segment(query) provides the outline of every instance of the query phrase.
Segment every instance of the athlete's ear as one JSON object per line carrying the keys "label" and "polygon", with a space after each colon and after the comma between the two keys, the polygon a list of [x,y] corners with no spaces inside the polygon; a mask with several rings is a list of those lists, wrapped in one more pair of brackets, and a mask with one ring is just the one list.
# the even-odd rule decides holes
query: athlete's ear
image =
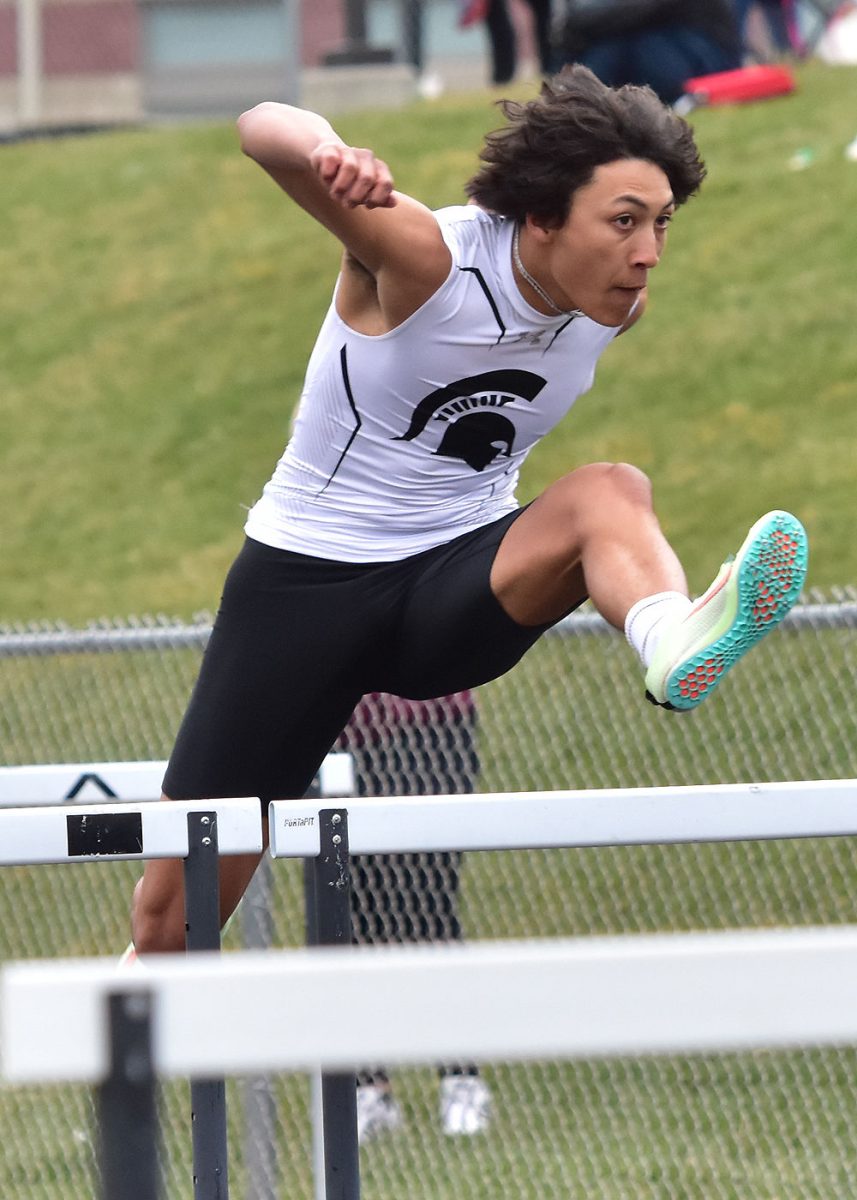
{"label": "athlete's ear", "polygon": [[552,238],[554,231],[545,224],[544,221],[536,217],[531,214],[527,214],[524,224],[530,239],[536,244],[541,245],[547,244]]}

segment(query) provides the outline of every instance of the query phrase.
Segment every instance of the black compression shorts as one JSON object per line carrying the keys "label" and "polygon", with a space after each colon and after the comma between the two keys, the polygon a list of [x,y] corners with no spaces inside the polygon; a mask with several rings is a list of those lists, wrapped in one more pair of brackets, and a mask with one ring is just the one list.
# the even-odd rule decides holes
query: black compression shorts
{"label": "black compression shorts", "polygon": [[521,509],[451,542],[393,563],[354,564],[325,560],[277,549],[247,539],[227,577],[221,603],[199,676],[164,779],[164,791],[172,800],[257,795],[264,801],[302,796],[361,696],[377,690],[415,699],[436,697],[476,686],[506,673],[549,626],[522,627],[507,615],[491,591],[488,578],[499,543]]}

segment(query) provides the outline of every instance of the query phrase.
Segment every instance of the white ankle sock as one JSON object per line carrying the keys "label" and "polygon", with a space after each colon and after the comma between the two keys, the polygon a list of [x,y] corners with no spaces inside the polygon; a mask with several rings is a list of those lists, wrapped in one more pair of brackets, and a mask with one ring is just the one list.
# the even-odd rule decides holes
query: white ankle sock
{"label": "white ankle sock", "polygon": [[142,964],[136,953],[136,949],[132,941],[126,948],[119,960],[119,966],[122,968],[130,968],[134,969],[139,968]]}
{"label": "white ankle sock", "polygon": [[651,662],[662,634],[671,623],[681,619],[691,606],[691,600],[682,593],[675,591],[665,591],[644,598],[632,606],[625,619],[625,634],[628,641],[638,654],[644,667],[648,668]]}

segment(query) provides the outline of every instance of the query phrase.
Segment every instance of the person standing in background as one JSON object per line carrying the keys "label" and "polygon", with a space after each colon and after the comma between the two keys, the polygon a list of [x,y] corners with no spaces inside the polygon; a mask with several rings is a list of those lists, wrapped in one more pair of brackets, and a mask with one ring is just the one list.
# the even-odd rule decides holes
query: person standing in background
{"label": "person standing in background", "polygon": [[[358,796],[465,794],[474,792],[480,767],[476,742],[477,710],[473,691],[469,690],[429,700],[411,701],[381,692],[363,696],[333,749],[350,753],[354,762]],[[364,945],[459,941],[463,938],[458,906],[462,853],[442,852],[353,855],[351,873],[352,935],[354,943]],[[471,1135],[486,1130],[490,1121],[490,1091],[474,1065],[446,1064],[440,1068],[439,1112],[442,1130],[449,1136]],[[377,1067],[358,1073],[358,1139],[362,1143],[403,1126],[403,1116],[385,1069]]]}
{"label": "person standing in background", "polygon": [[593,5],[581,0],[567,0],[565,15],[558,31],[557,57],[561,63],[578,63],[587,67],[606,85],[615,89],[627,85],[650,86],[665,104],[672,105],[683,95],[686,81],[694,77],[736,69],[742,64],[742,49],[731,0],[619,0],[615,3]]}
{"label": "person standing in background", "polygon": [[[484,20],[489,41],[492,84],[501,85],[510,82],[515,76],[518,64],[518,40],[509,5],[509,0],[463,0],[459,15],[459,28],[466,28]],[[525,0],[532,16],[534,42],[541,74],[546,77],[554,71],[554,61],[552,39],[552,25],[553,19],[552,0]]]}

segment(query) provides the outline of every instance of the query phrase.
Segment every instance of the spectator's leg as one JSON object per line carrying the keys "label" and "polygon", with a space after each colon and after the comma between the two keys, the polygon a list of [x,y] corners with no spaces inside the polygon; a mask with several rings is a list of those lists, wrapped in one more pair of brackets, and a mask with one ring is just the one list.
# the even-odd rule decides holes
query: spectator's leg
{"label": "spectator's leg", "polygon": [[750,12],[754,6],[756,0],[733,0],[735,19],[736,26],[743,46],[746,46],[746,36],[748,19]]}
{"label": "spectator's leg", "polygon": [[552,43],[552,0],[527,0],[528,5],[532,12],[533,18],[534,35],[538,54],[540,73],[545,76],[552,74],[555,69],[554,57]]}
{"label": "spectator's leg", "polygon": [[697,30],[675,27],[667,27],[640,33],[634,39],[634,63],[633,72],[626,82],[649,85],[666,104],[674,104],[683,93],[686,81],[695,77],[737,68],[740,64],[736,58]]}
{"label": "spectator's leg", "polygon": [[489,39],[491,58],[491,75],[493,84],[505,84],[513,79],[517,63],[515,30],[510,17],[507,0],[489,0],[485,21]]}
{"label": "spectator's leg", "polygon": [[592,45],[579,59],[580,63],[589,68],[607,87],[619,87],[631,81],[630,75],[633,71],[633,59],[629,49],[633,39],[617,38],[609,38]]}
{"label": "spectator's leg", "polygon": [[793,48],[785,5],[782,0],[761,0],[772,43],[775,49],[781,53],[787,53]]}

